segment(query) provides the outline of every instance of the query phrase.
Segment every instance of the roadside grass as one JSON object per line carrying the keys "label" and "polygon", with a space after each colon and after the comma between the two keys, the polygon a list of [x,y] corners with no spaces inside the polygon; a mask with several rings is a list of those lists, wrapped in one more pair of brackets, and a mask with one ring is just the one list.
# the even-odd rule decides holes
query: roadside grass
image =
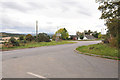
{"label": "roadside grass", "polygon": [[[82,53],[87,53],[96,55],[100,55],[106,57],[107,58],[108,57],[108,58],[113,57],[118,57],[118,49],[116,48],[111,47],[106,44],[105,44],[97,43],[99,44],[95,44],[86,46],[81,46],[75,49],[78,51]],[[109,57],[107,56],[111,56]]]}
{"label": "roadside grass", "polygon": [[89,39],[85,40],[77,40],[80,41],[95,41],[104,40],[102,39]]}
{"label": "roadside grass", "polygon": [[55,45],[68,44],[77,43],[75,42],[65,41],[55,42],[57,41],[53,41],[51,42],[32,42],[24,44],[21,44],[21,46],[16,46],[8,48],[3,46],[2,49],[2,51],[11,50],[18,49],[31,48],[39,47],[44,46],[48,46]]}

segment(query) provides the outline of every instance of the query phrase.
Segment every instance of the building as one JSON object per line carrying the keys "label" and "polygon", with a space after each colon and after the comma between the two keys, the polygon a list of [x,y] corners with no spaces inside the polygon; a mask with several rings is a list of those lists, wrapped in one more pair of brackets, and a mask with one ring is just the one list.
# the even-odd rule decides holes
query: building
{"label": "building", "polygon": [[84,40],[91,40],[96,39],[94,36],[90,35],[85,35],[83,39]]}
{"label": "building", "polygon": [[69,38],[73,40],[78,40],[78,39],[77,35],[69,35]]}
{"label": "building", "polygon": [[[2,37],[2,40],[1,38],[0,42],[8,42],[11,37]],[[17,37],[13,37],[17,40],[20,38]]]}
{"label": "building", "polygon": [[[94,36],[90,35],[85,35],[83,39],[84,40],[91,40],[96,39]],[[73,40],[81,40],[80,37],[79,37],[76,35],[70,35],[69,38]]]}

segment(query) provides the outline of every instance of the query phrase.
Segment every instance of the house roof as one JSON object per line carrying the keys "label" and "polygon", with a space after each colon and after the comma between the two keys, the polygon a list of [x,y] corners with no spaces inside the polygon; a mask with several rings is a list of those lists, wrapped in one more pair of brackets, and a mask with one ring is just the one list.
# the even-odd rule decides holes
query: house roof
{"label": "house roof", "polygon": [[84,36],[88,39],[96,39],[94,36],[90,35],[86,35]]}

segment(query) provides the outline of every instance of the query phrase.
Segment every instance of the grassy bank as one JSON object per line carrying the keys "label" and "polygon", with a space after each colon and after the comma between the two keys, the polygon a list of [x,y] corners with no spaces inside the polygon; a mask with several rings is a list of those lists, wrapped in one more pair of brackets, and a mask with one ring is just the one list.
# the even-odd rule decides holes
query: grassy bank
{"label": "grassy bank", "polygon": [[62,41],[58,42],[54,41],[50,42],[33,42],[27,43],[24,45],[21,44],[21,46],[15,46],[10,48],[4,47],[2,47],[2,49],[3,51],[10,50],[18,49],[29,48],[39,47],[44,46],[57,45],[65,44],[76,43],[76,42]]}
{"label": "grassy bank", "polygon": [[86,46],[81,46],[77,48],[76,49],[76,50],[81,52],[82,53],[86,53],[98,55],[104,56],[117,57],[118,57],[118,52],[117,48],[114,48],[109,46],[105,44],[95,44]]}

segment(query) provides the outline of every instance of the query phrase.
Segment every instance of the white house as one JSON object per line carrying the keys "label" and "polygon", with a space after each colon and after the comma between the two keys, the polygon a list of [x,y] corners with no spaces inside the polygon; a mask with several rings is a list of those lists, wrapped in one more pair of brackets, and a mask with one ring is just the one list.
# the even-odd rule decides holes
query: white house
{"label": "white house", "polygon": [[90,35],[85,35],[83,39],[84,40],[89,40],[96,39],[94,36]]}

